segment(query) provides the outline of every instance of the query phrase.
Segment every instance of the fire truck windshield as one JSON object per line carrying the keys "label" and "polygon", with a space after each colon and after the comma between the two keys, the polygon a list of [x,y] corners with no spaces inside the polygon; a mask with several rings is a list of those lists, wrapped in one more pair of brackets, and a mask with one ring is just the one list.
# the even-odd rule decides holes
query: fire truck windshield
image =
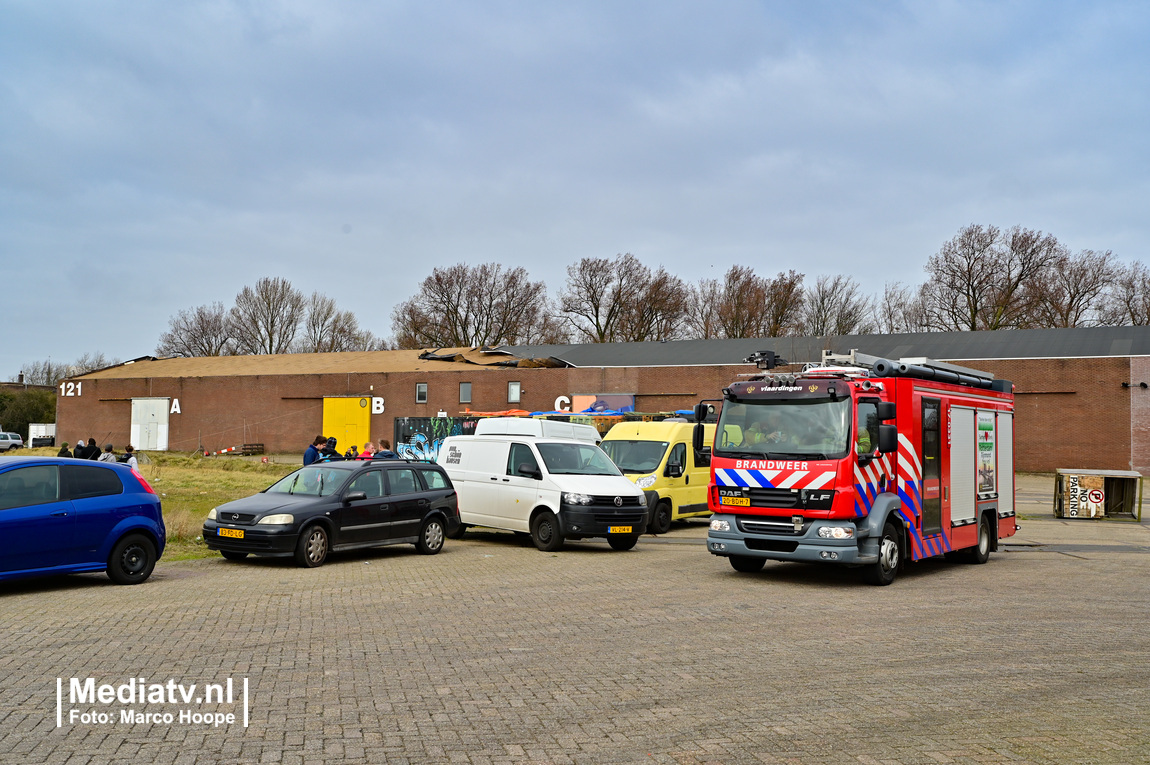
{"label": "fire truck windshield", "polygon": [[851,400],[844,398],[836,401],[828,399],[782,399],[725,403],[718,423],[714,451],[714,456],[745,457],[765,459],[838,459],[846,456],[849,450]]}

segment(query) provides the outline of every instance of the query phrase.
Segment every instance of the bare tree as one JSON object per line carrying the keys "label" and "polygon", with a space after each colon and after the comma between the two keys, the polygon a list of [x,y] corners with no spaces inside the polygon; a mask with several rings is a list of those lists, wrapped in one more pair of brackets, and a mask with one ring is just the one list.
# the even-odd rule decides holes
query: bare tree
{"label": "bare tree", "polygon": [[722,293],[718,279],[701,279],[698,283],[690,287],[684,314],[685,335],[692,339],[712,339],[721,337],[721,331],[718,314]]}
{"label": "bare tree", "polygon": [[1133,325],[1138,326],[1150,325],[1150,270],[1142,262],[1135,262],[1127,266],[1116,266],[1114,277],[1104,297],[1100,317],[1102,323],[1111,326]]}
{"label": "bare tree", "polygon": [[[24,377],[24,382],[30,385],[56,385],[60,380],[117,365],[121,363],[120,358],[108,358],[101,352],[84,354],[72,363],[53,363],[50,358],[46,360],[30,362],[23,365],[21,372]],[[18,377],[12,377],[12,381],[17,381]]]}
{"label": "bare tree", "polygon": [[613,258],[585,258],[568,268],[566,287],[560,297],[561,311],[578,338],[590,342],[636,342],[674,339],[682,332],[689,288],[684,282],[661,267],[655,273],[629,252]]}
{"label": "bare tree", "polygon": [[931,323],[928,319],[928,308],[922,286],[910,287],[897,282],[886,284],[883,295],[873,306],[872,319],[873,331],[885,334],[931,332]]}
{"label": "bare tree", "polygon": [[384,343],[370,332],[360,328],[357,318],[351,311],[339,311],[335,302],[332,298],[315,291],[306,302],[306,317],[302,324],[302,336],[294,348],[295,352],[308,353],[320,353],[356,351],[379,350]]}
{"label": "bare tree", "polygon": [[402,348],[481,346],[485,345],[530,343],[559,339],[543,282],[532,282],[524,268],[505,270],[500,264],[490,263],[472,267],[462,263],[446,268],[436,268],[422,283],[418,294],[393,309],[392,323],[397,345]]}
{"label": "bare tree", "polygon": [[803,286],[804,275],[792,270],[785,273],[781,272],[772,279],[766,281],[767,321],[762,337],[780,337],[793,334],[797,331],[804,293]]}
{"label": "bare tree", "polygon": [[870,299],[861,294],[859,285],[851,278],[843,275],[825,275],[818,277],[814,286],[805,290],[801,313],[800,330],[806,334],[823,337],[837,335],[865,334],[873,331],[874,326],[871,319],[872,308]]}
{"label": "bare tree", "polygon": [[1075,255],[1064,252],[1060,253],[1043,275],[1030,283],[1028,301],[1032,306],[1031,324],[1035,326],[1061,328],[1098,325],[1102,321],[1103,296],[1114,284],[1116,273],[1111,251],[1100,252],[1084,250]]}
{"label": "bare tree", "polygon": [[192,309],[182,310],[169,319],[169,328],[160,336],[156,351],[157,356],[197,357],[231,355],[233,350],[232,331],[228,311],[219,301]]}
{"label": "bare tree", "polygon": [[237,296],[235,305],[230,312],[231,331],[239,354],[278,354],[290,352],[305,312],[305,298],[289,281],[280,277],[266,277],[260,279],[254,288],[245,286]]}
{"label": "bare tree", "polygon": [[930,307],[930,318],[940,330],[991,330],[1029,326],[1033,322],[1034,294],[1026,288],[1032,281],[1041,277],[1065,250],[1052,235],[1016,226],[1005,233],[996,227],[971,224],[963,229],[930,258],[927,265],[928,279],[924,287]]}
{"label": "bare tree", "polygon": [[724,276],[717,316],[721,336],[727,338],[750,338],[767,336],[766,327],[768,323],[768,286],[765,280],[757,276],[751,267],[735,265],[730,268]]}

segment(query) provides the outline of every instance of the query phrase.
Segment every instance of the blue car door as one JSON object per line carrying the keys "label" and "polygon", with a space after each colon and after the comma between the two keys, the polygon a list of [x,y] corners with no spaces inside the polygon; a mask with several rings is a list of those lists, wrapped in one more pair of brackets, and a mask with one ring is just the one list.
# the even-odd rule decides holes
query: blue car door
{"label": "blue car door", "polygon": [[60,466],[64,493],[72,502],[75,518],[75,548],[71,554],[75,563],[94,563],[99,562],[101,548],[118,521],[135,510],[126,502],[125,489],[120,477],[114,469],[97,464]]}
{"label": "blue car door", "polygon": [[8,572],[41,569],[67,565],[73,561],[75,519],[72,504],[65,499],[61,499],[59,469],[54,465],[31,465],[0,472],[0,539],[4,540],[5,554],[0,556],[0,571]]}

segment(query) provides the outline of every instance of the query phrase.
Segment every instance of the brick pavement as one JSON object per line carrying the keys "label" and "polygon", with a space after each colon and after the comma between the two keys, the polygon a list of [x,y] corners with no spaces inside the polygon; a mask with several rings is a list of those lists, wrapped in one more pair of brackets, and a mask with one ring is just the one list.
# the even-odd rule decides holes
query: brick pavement
{"label": "brick pavement", "polygon": [[[917,564],[889,588],[861,585],[853,572],[836,568],[770,563],[761,574],[740,575],[702,549],[698,525],[618,554],[602,543],[579,543],[558,554],[543,554],[506,533],[472,534],[430,558],[405,547],[335,558],[319,570],[302,570],[282,561],[161,563],[151,581],[139,587],[116,587],[100,574],[0,586],[0,613],[5,649],[0,655],[0,762],[9,763],[456,763],[1027,763],[1150,763],[1150,532],[1145,525],[1084,526],[1046,520],[1026,522],[1018,544],[981,567],[937,561]],[[251,727],[206,728],[175,724],[55,725],[55,679],[58,675],[118,684],[133,676],[201,683],[248,676],[251,690]]]}

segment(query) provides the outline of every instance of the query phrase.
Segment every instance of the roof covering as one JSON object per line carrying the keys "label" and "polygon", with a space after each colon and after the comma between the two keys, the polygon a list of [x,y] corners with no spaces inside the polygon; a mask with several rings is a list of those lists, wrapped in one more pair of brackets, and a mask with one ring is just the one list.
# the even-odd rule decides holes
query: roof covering
{"label": "roof covering", "polygon": [[557,345],[505,346],[498,350],[523,358],[554,357],[577,367],[617,367],[727,365],[742,364],[747,357],[759,350],[771,350],[790,363],[819,362],[824,349],[844,354],[856,349],[863,353],[895,360],[905,357],[925,357],[949,361],[1040,358],[1082,358],[1116,356],[1150,356],[1150,326],[1125,326],[1057,329],[1005,330],[973,332],[947,332],[817,337],[789,337],[748,339]]}

